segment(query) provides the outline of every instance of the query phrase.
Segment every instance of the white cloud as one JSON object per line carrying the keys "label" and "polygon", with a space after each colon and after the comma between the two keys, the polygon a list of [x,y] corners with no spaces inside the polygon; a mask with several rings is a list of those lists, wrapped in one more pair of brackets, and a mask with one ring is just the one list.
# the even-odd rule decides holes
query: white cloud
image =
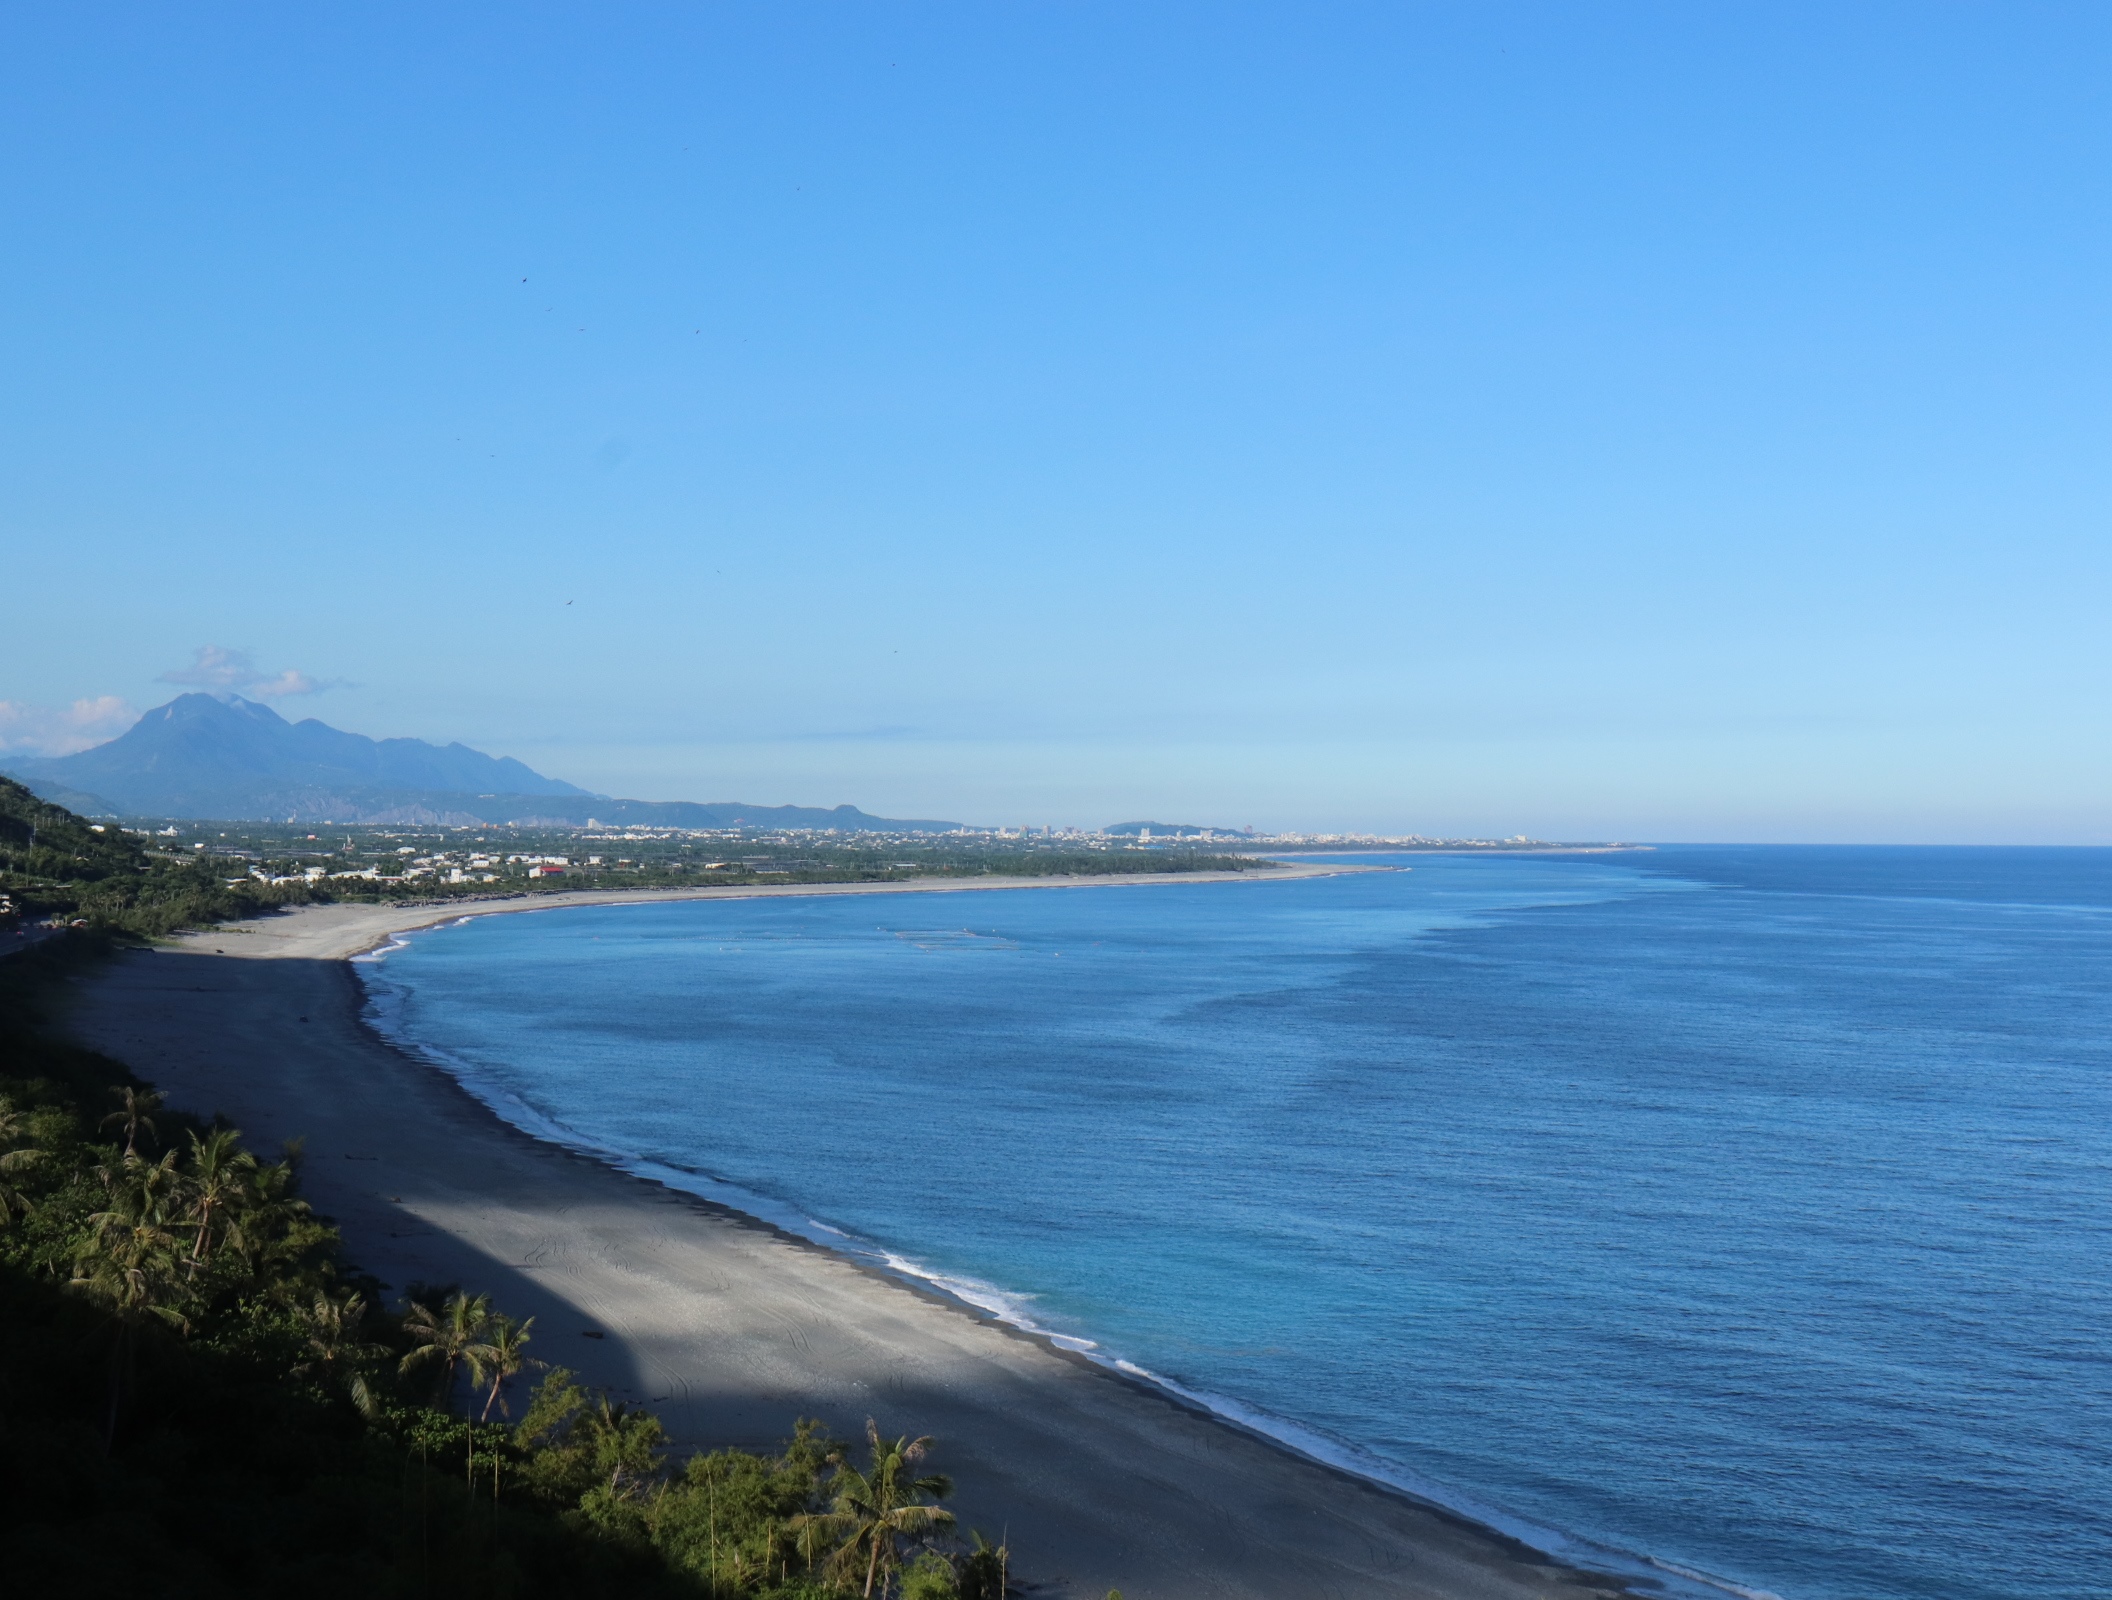
{"label": "white cloud", "polygon": [[138,719],[139,713],[121,697],[107,696],[79,699],[66,708],[41,707],[13,701],[0,700],[0,753],[39,756],[56,756],[76,753],[120,735]]}
{"label": "white cloud", "polygon": [[265,699],[314,694],[334,685],[329,682],[315,679],[296,669],[289,668],[276,675],[252,680],[247,687],[251,696]]}
{"label": "white cloud", "polygon": [[241,691],[254,698],[267,699],[314,694],[341,685],[341,680],[319,680],[292,667],[272,675],[257,668],[248,652],[218,645],[198,646],[191,666],[162,673],[158,681],[225,692]]}

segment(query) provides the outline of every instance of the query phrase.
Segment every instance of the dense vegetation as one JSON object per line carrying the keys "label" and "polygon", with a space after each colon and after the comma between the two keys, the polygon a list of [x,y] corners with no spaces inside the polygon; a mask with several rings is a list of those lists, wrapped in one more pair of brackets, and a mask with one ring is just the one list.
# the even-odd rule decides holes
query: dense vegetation
{"label": "dense vegetation", "polygon": [[997,1600],[1005,1591],[1005,1553],[954,1527],[947,1479],[924,1468],[930,1441],[882,1434],[845,1442],[802,1420],[775,1455],[721,1449],[675,1463],[657,1420],[536,1361],[533,1319],[517,1324],[470,1286],[412,1286],[394,1308],[348,1260],[337,1232],[299,1197],[299,1151],[268,1158],[243,1146],[239,1132],[173,1111],[120,1064],[54,1039],[42,1021],[70,971],[108,951],[117,928],[152,932],[225,907],[188,864],[156,863],[130,842],[6,793],[8,892],[39,911],[81,912],[88,922],[0,960],[0,1535],[8,1577],[20,1592],[77,1596],[708,1596],[811,1600],[840,1595]]}
{"label": "dense vegetation", "polygon": [[0,777],[0,916],[13,920],[64,917],[101,929],[152,937],[182,928],[253,915],[260,911],[313,898],[314,891],[305,884],[228,883],[224,862],[151,853],[120,827],[90,823],[60,807],[40,800],[22,785]]}

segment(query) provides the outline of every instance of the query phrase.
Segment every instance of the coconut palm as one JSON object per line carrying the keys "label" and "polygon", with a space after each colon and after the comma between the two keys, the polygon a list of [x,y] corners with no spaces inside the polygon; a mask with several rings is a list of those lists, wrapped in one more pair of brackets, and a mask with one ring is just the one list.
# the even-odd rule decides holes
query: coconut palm
{"label": "coconut palm", "polygon": [[183,1266],[176,1198],[179,1186],[175,1153],[170,1152],[153,1164],[134,1155],[97,1171],[109,1195],[106,1209],[90,1216],[90,1227],[80,1246],[70,1287],[105,1306],[115,1327],[105,1447],[114,1438],[122,1396],[142,1330],[158,1322],[188,1332],[190,1288]]}
{"label": "coconut palm", "polygon": [[[502,1313],[493,1316],[482,1338],[464,1353],[474,1384],[481,1385],[488,1377],[490,1388],[479,1421],[488,1421],[491,1408],[500,1403],[503,1383],[528,1367],[543,1365],[525,1354],[525,1347],[531,1342],[532,1316],[517,1324]],[[510,1417],[510,1411],[501,1405],[502,1412]]]}
{"label": "coconut palm", "polygon": [[6,1096],[0,1096],[0,1143],[14,1143],[26,1135],[28,1113],[17,1107]]}
{"label": "coconut palm", "polygon": [[271,1267],[287,1268],[306,1244],[297,1224],[312,1215],[310,1206],[294,1194],[298,1150],[289,1144],[287,1158],[277,1162],[254,1161],[237,1172],[238,1186],[221,1215],[221,1243],[235,1250],[253,1277],[291,1276],[286,1272],[272,1273]]}
{"label": "coconut palm", "polygon": [[0,1227],[8,1226],[17,1212],[27,1213],[35,1207],[27,1193],[16,1185],[13,1179],[44,1160],[44,1151],[32,1148],[17,1148],[0,1155]]}
{"label": "coconut palm", "polygon": [[190,1260],[192,1273],[209,1262],[218,1231],[224,1230],[230,1216],[239,1213],[242,1203],[252,1195],[251,1181],[258,1164],[254,1156],[241,1148],[237,1130],[216,1128],[202,1138],[194,1132],[190,1136],[189,1160],[184,1175],[194,1236]]}
{"label": "coconut palm", "polygon": [[373,1421],[379,1414],[379,1404],[368,1383],[365,1366],[388,1353],[385,1346],[362,1339],[368,1308],[363,1296],[348,1291],[336,1296],[318,1289],[310,1305],[302,1309],[308,1357],[296,1370],[302,1375],[315,1377],[329,1387],[342,1388],[362,1415]]}
{"label": "coconut palm", "polygon": [[119,1109],[104,1117],[101,1124],[104,1129],[121,1124],[125,1134],[124,1156],[135,1157],[137,1140],[141,1129],[158,1139],[158,1130],[151,1114],[162,1107],[162,1096],[153,1090],[132,1086],[112,1086],[111,1091],[119,1100]]}
{"label": "coconut palm", "polygon": [[111,1241],[126,1234],[143,1240],[151,1234],[157,1247],[176,1245],[178,1231],[185,1226],[180,1213],[182,1181],[177,1154],[171,1150],[152,1163],[134,1154],[96,1168],[96,1175],[107,1195],[106,1209],[90,1215],[90,1250],[106,1251],[114,1246]]}
{"label": "coconut palm", "polygon": [[21,1144],[27,1133],[27,1116],[0,1096],[0,1146],[6,1147],[0,1155],[0,1227],[8,1226],[17,1210],[25,1213],[32,1209],[32,1202],[27,1194],[15,1185],[13,1179],[43,1161],[46,1153],[39,1149]]}
{"label": "coconut palm", "polygon": [[951,1480],[942,1474],[912,1477],[913,1466],[929,1452],[930,1438],[884,1440],[870,1417],[867,1424],[871,1461],[864,1473],[846,1465],[838,1468],[830,1511],[794,1518],[794,1529],[818,1528],[838,1541],[830,1562],[839,1578],[852,1575],[861,1561],[864,1567],[863,1595],[870,1600],[877,1582],[884,1594],[900,1562],[901,1541],[921,1537],[955,1521],[952,1513],[928,1502],[951,1494]]}
{"label": "coconut palm", "polygon": [[958,1566],[957,1587],[960,1600],[1005,1600],[1009,1588],[1008,1575],[1009,1550],[1005,1542],[992,1546],[979,1530],[970,1530],[971,1547]]}
{"label": "coconut palm", "polygon": [[417,1368],[438,1366],[440,1370],[435,1386],[444,1406],[451,1400],[456,1370],[479,1344],[491,1318],[489,1294],[466,1296],[458,1289],[437,1307],[414,1301],[404,1319],[403,1327],[415,1347],[402,1358],[398,1369],[406,1374]]}
{"label": "coconut palm", "polygon": [[607,1493],[618,1499],[629,1499],[651,1482],[664,1462],[659,1447],[665,1437],[660,1422],[651,1413],[608,1398],[605,1392],[576,1425],[590,1451],[595,1475],[607,1474]]}

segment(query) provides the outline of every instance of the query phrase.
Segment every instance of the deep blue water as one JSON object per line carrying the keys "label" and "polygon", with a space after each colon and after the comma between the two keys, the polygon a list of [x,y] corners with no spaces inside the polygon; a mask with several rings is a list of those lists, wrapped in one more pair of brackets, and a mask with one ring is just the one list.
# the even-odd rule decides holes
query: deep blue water
{"label": "deep blue water", "polygon": [[549,1119],[588,1145],[722,1180],[1007,1304],[1021,1317],[1454,1499],[1800,1600],[2101,1596],[2112,1589],[2112,851],[1669,847],[1644,856],[1405,860],[1414,870],[1307,882],[646,905],[494,917],[417,937],[368,971],[390,1022],[522,1120]]}

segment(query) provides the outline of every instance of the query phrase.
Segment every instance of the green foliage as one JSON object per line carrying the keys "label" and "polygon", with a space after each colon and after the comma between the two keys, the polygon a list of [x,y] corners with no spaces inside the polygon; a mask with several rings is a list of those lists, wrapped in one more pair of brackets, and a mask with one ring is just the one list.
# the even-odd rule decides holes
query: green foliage
{"label": "green foliage", "polygon": [[308,884],[229,883],[227,863],[213,858],[178,860],[152,854],[119,826],[92,824],[61,807],[42,801],[21,784],[0,777],[0,912],[15,918],[66,918],[98,930],[134,937],[160,937],[181,929],[254,916],[258,912],[326,897]]}
{"label": "green foliage", "polygon": [[656,1546],[715,1593],[780,1592],[786,1583],[813,1586],[818,1544],[800,1539],[800,1521],[818,1505],[835,1458],[833,1444],[818,1423],[803,1419],[781,1453],[773,1459],[731,1449],[693,1457],[679,1480],[666,1486],[655,1498],[648,1521]]}
{"label": "green foliage", "polygon": [[925,1551],[902,1572],[899,1593],[903,1600],[956,1600],[960,1592],[953,1563],[935,1551]]}
{"label": "green foliage", "polygon": [[971,1530],[970,1547],[957,1564],[956,1583],[960,1600],[1004,1600],[1008,1585],[1009,1550],[1003,1545],[991,1546],[980,1532]]}
{"label": "green foliage", "polygon": [[11,874],[69,882],[101,883],[143,870],[146,858],[130,836],[112,826],[92,824],[63,808],[41,800],[21,784],[0,777],[0,869]]}
{"label": "green foliage", "polygon": [[914,1548],[953,1523],[953,1515],[933,1503],[951,1494],[951,1481],[941,1474],[917,1476],[913,1469],[930,1450],[930,1439],[884,1438],[872,1418],[867,1421],[869,1465],[862,1471],[840,1460],[831,1483],[829,1510],[800,1516],[794,1525],[802,1535],[822,1537],[832,1546],[825,1572],[841,1586],[857,1584],[863,1597],[887,1593],[899,1569],[905,1545]]}

